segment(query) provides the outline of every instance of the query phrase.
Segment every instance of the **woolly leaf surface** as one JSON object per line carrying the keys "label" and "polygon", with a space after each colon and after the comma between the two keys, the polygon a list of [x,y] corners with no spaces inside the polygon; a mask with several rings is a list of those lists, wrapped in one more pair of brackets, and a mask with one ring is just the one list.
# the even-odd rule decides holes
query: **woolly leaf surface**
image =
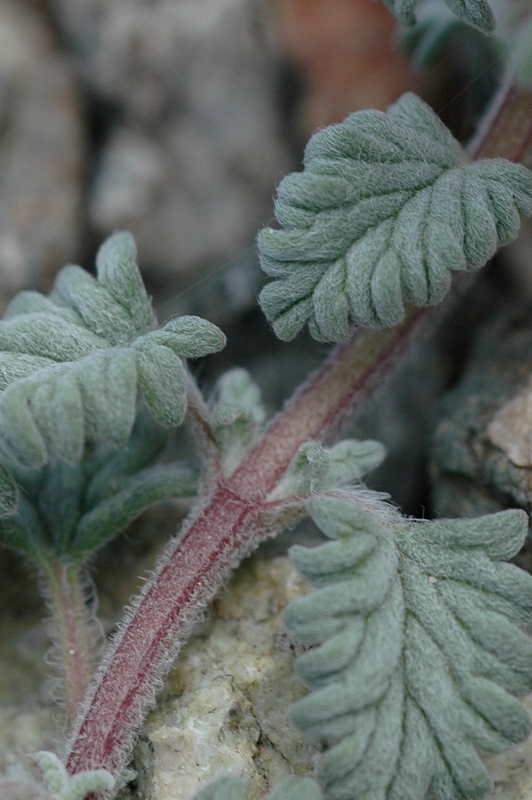
{"label": "woolly leaf surface", "polygon": [[[285,779],[274,787],[265,800],[321,800],[322,796],[319,786],[315,781],[309,778],[299,778],[291,777]],[[237,776],[227,775],[214,781],[196,792],[191,800],[245,800],[246,796],[243,782]]]}
{"label": "woolly leaf surface", "polygon": [[192,800],[245,800],[245,788],[243,783],[240,778],[232,775],[227,775],[217,779],[199,790],[194,795]]}
{"label": "woolly leaf surface", "polygon": [[[489,33],[493,32],[495,25],[495,19],[491,8],[487,0],[444,0],[449,9],[459,18],[463,20],[471,26],[480,30],[484,33]],[[416,22],[415,11],[420,0],[383,0],[399,21],[406,25],[412,25]]]}
{"label": "woolly leaf surface", "polygon": [[385,455],[385,448],[381,443],[371,440],[362,441],[350,439],[340,441],[331,448],[324,448],[320,442],[311,440],[301,445],[282,478],[269,496],[270,500],[284,497],[308,495],[312,492],[320,492],[359,482],[362,476],[380,464]]}
{"label": "woolly leaf surface", "polygon": [[36,292],[22,292],[10,305],[0,326],[0,450],[9,461],[31,468],[39,467],[50,458],[74,463],[80,459],[87,441],[104,442],[117,446],[127,442],[135,419],[138,390],[143,391],[149,411],[157,421],[166,426],[178,425],[186,413],[186,376],[181,358],[201,356],[219,350],[226,340],[217,326],[196,317],[181,317],[153,331],[156,321],[137,266],[134,242],[130,234],[120,233],[111,237],[102,246],[97,256],[97,278],[93,277],[79,267],[67,266],[58,274],[54,289],[47,298]]}
{"label": "woolly leaf surface", "polygon": [[87,448],[81,461],[75,464],[54,460],[39,469],[14,468],[14,477],[20,489],[20,501],[15,512],[0,520],[0,541],[9,547],[22,552],[39,562],[43,553],[51,550],[56,557],[71,564],[82,560],[122,530],[146,509],[161,500],[195,495],[197,486],[197,469],[185,463],[153,465],[168,441],[168,431],[155,423],[143,408],[136,419],[132,435],[124,447],[118,448],[105,444]]}
{"label": "woolly leaf surface", "polygon": [[10,472],[0,465],[0,518],[11,515],[16,511],[18,499],[18,491],[17,486]]}
{"label": "woolly leaf surface", "polygon": [[409,56],[415,65],[421,68],[428,68],[433,66],[442,48],[454,31],[465,28],[464,24],[439,0],[425,0],[419,7],[415,26],[403,28],[400,32],[400,43],[402,48]]}
{"label": "woolly leaf surface", "polygon": [[116,493],[82,516],[77,525],[73,539],[69,546],[69,557],[80,561],[122,530],[148,508],[163,499],[194,496],[197,488],[197,470],[184,465],[166,465],[144,470],[118,484]]}
{"label": "woolly leaf surface", "polygon": [[369,327],[391,326],[403,320],[406,303],[421,307],[440,302],[450,287],[452,271],[480,269],[498,248],[517,236],[521,216],[532,213],[532,176],[526,168],[498,158],[469,163],[465,152],[424,101],[408,93],[385,113],[374,110],[361,111],[313,135],[306,149],[304,171],[287,176],[279,185],[275,212],[282,229],[264,228],[258,240],[262,268],[275,279],[264,287],[259,301],[279,338],[292,339],[307,321],[312,335],[322,341],[339,341],[347,337],[352,322]]}
{"label": "woolly leaf surface", "polygon": [[35,509],[22,494],[17,505],[16,513],[0,519],[0,540],[2,544],[31,558],[39,564],[47,541],[46,533],[39,519]]}
{"label": "woolly leaf surface", "polygon": [[531,729],[530,718],[516,698],[532,690],[532,641],[514,624],[532,620],[532,577],[499,559],[513,555],[522,546],[527,530],[526,513],[514,510],[475,520],[443,520],[435,523],[383,522],[356,507],[348,497],[319,496],[310,503],[311,517],[333,541],[317,548],[292,547],[289,555],[298,569],[319,589],[289,605],[284,616],[290,635],[305,644],[318,645],[297,659],[296,670],[312,692],[293,707],[293,721],[303,730],[329,744],[318,771],[327,800],[378,798],[385,800],[422,800],[431,787],[437,800],[482,797],[491,787],[490,779],[476,751],[498,753],[527,737]]}
{"label": "woolly leaf surface", "polygon": [[246,370],[237,368],[225,372],[216,383],[212,404],[212,417],[216,439],[222,456],[224,471],[230,475],[253,445],[266,419],[266,413],[263,403],[260,389]]}
{"label": "woolly leaf surface", "polygon": [[71,776],[67,774],[65,767],[54,753],[46,751],[42,751],[35,754],[33,758],[39,766],[42,772],[44,781],[51,796],[51,800],[84,800],[90,794],[102,791],[109,791],[115,786],[115,781],[112,775],[105,769],[85,770]]}
{"label": "woolly leaf surface", "polygon": [[82,465],[84,473],[87,477],[87,487],[85,491],[84,508],[87,512],[114,494],[117,486],[122,484],[125,480],[151,465],[164,450],[168,441],[168,430],[156,423],[143,406],[137,415],[132,433],[126,446],[118,449],[102,444],[85,454]]}

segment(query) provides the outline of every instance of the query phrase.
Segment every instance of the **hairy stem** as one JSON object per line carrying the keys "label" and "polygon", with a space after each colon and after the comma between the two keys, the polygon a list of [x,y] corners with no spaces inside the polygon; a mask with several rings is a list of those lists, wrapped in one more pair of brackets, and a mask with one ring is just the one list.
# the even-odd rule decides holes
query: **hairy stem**
{"label": "hairy stem", "polygon": [[210,601],[231,569],[272,530],[261,525],[261,514],[268,509],[264,497],[278,482],[300,445],[308,440],[321,437],[336,424],[354,401],[360,405],[418,333],[426,314],[416,311],[398,328],[375,332],[359,331],[347,342],[336,348],[325,364],[309,381],[274,421],[259,443],[225,482],[219,481],[214,492],[188,523],[180,538],[170,543],[153,578],[147,583],[115,640],[113,650],[103,662],[83,713],[78,720],[67,764],[70,773],[102,766],[116,775],[125,764],[134,735],[142,721],[147,704],[153,701],[153,689],[188,636],[200,610]]}
{"label": "hairy stem", "polygon": [[53,629],[54,650],[58,651],[57,661],[63,673],[64,693],[67,729],[70,730],[94,673],[94,635],[92,631],[86,601],[85,583],[79,566],[65,565],[52,555],[45,563],[41,562],[40,566],[45,583],[45,592],[51,612]]}
{"label": "hairy stem", "polygon": [[[337,426],[348,409],[356,411],[399,362],[399,358],[427,328],[433,326],[438,310],[426,311],[411,311],[401,325],[380,331],[356,331],[350,340],[334,349],[326,362],[291,399],[254,448],[230,477],[224,481],[219,477],[212,493],[186,524],[179,538],[169,544],[154,575],[135,601],[99,671],[78,717],[67,760],[67,769],[72,774],[84,769],[104,767],[116,775],[127,762],[133,742],[147,708],[153,701],[156,686],[187,637],[199,613],[213,597],[225,576],[271,529],[260,524],[267,507],[266,496],[277,484],[300,445],[311,439],[323,438]],[[498,100],[498,111],[490,113],[482,136],[470,151],[475,157],[486,154],[525,158],[530,141],[530,126],[522,124],[523,94],[508,86],[505,95]],[[520,130],[521,141],[506,142],[505,130],[512,137]]]}
{"label": "hairy stem", "polygon": [[212,488],[211,484],[215,481],[216,476],[220,474],[221,470],[219,449],[215,437],[210,412],[194,377],[187,369],[187,422],[196,442],[198,453],[202,462],[203,480],[207,488]]}

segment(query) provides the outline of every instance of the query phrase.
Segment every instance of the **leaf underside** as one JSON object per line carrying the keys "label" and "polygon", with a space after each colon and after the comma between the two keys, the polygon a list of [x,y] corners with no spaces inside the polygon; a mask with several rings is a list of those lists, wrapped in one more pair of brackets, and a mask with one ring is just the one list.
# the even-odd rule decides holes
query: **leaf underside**
{"label": "leaf underside", "polygon": [[168,439],[168,431],[155,423],[144,409],[137,417],[133,431],[125,447],[117,449],[108,445],[100,445],[87,452],[80,463],[73,465],[62,462],[52,462],[37,470],[14,469],[14,477],[18,483],[20,496],[17,512],[0,521],[0,543],[40,562],[50,550],[61,562],[79,563],[125,528],[145,510],[163,499],[195,496],[197,488],[197,470],[186,463],[162,464],[155,463],[163,451]]}
{"label": "leaf underside", "polygon": [[169,322],[161,329],[155,331],[156,321],[137,266],[135,245],[130,234],[118,233],[106,240],[98,254],[96,279],[77,266],[66,266],[58,275],[53,292],[47,297],[35,292],[22,292],[12,301],[0,326],[0,451],[6,459],[29,468],[39,467],[50,459],[74,463],[81,458],[86,440],[117,445],[124,444],[130,435],[136,414],[138,390],[142,392],[153,419],[168,427],[182,422],[186,409],[186,378],[182,357],[195,357],[219,350],[224,344],[223,334],[214,325],[195,317],[183,317]]}
{"label": "leaf underside", "polygon": [[384,525],[357,508],[348,497],[330,497],[312,500],[311,515],[323,532],[334,541],[313,549],[295,547],[289,552],[294,564],[319,590],[289,605],[284,617],[293,638],[307,645],[319,645],[300,657],[295,668],[312,693],[294,706],[292,718],[300,728],[330,745],[319,767],[320,780],[327,800],[423,800],[430,787],[438,800],[481,797],[491,789],[491,781],[475,749],[496,754],[525,739],[531,731],[529,716],[516,698],[532,690],[532,641],[516,626],[532,620],[532,577],[512,565],[500,562],[520,549],[526,533],[528,519],[523,511],[510,511],[478,519]]}
{"label": "leaf underside", "polygon": [[[495,27],[495,19],[489,3],[485,0],[443,0],[448,8],[459,18],[471,26],[487,34],[492,33]],[[415,11],[420,0],[383,0],[400,22],[406,25],[412,25],[416,23]]]}
{"label": "leaf underside", "polygon": [[351,322],[370,327],[394,326],[404,318],[406,303],[422,307],[440,302],[449,289],[453,270],[476,270],[517,235],[521,217],[532,212],[532,176],[526,168],[501,159],[486,159],[469,164],[464,150],[424,102],[409,92],[385,113],[373,109],[354,113],[342,123],[318,131],[307,145],[303,172],[287,176],[279,186],[274,213],[283,230],[263,229],[258,241],[262,269],[276,279],[263,287],[260,303],[279,338],[289,340],[308,322],[310,333],[321,341],[339,341],[348,337]]}

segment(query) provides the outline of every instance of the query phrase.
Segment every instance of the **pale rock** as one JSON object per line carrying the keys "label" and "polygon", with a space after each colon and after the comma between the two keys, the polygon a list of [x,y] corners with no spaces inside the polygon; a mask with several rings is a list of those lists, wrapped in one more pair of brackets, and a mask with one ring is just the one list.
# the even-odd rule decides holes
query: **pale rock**
{"label": "pale rock", "polygon": [[521,467],[532,467],[532,381],[497,411],[487,428],[487,434],[492,443],[504,451],[512,463]]}
{"label": "pale rock", "polygon": [[[512,507],[520,507],[530,512],[532,499],[532,412],[530,374],[530,356],[532,344],[531,308],[529,304],[517,305],[493,313],[472,343],[471,355],[459,382],[443,398],[438,409],[438,420],[434,430],[431,463],[433,502],[436,514],[446,517],[474,517]],[[530,540],[528,540],[519,563],[530,569]]]}
{"label": "pale rock", "polygon": [[287,603],[310,589],[285,557],[262,559],[254,557],[240,567],[223,596],[215,602],[210,616],[187,645],[167,679],[156,709],[148,718],[137,755],[142,764],[139,772],[144,776],[139,795],[142,800],[188,800],[200,785],[223,773],[232,772],[241,776],[247,783],[248,800],[262,800],[271,786],[290,773],[303,774],[311,773],[318,751],[289,724],[288,713],[290,706],[306,692],[293,671],[294,651],[283,628],[281,614]]}
{"label": "pale rock", "polygon": [[89,203],[89,217],[99,239],[119,228],[128,228],[136,237],[141,263],[163,277],[187,276],[222,265],[253,245],[256,230],[272,216],[272,199],[278,179],[294,165],[283,137],[277,104],[275,55],[260,35],[260,7],[266,3],[246,0],[68,0],[54,0],[58,21],[86,80],[99,101],[113,106],[117,111],[100,153]]}
{"label": "pale rock", "polygon": [[27,286],[47,288],[54,273],[76,254],[79,242],[84,150],[80,106],[73,70],[65,57],[58,52],[44,19],[28,5],[10,0],[0,0],[0,283],[2,287],[0,305],[18,290]]}
{"label": "pale rock", "polygon": [[[532,736],[524,742],[516,746],[506,753],[485,758],[485,764],[494,782],[494,790],[486,800],[532,800]],[[532,716],[532,697],[530,696],[523,701],[528,711]]]}

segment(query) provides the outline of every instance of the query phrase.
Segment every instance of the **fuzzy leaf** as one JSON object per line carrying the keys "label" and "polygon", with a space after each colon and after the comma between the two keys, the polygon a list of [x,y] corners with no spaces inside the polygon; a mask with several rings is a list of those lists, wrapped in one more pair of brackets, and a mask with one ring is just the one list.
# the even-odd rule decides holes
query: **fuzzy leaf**
{"label": "fuzzy leaf", "polygon": [[138,352],[136,358],[137,371],[140,386],[143,392],[146,403],[156,421],[163,425],[171,426],[180,424],[184,418],[187,406],[186,393],[186,373],[181,359],[171,350],[167,347],[154,343]]}
{"label": "fuzzy leaf", "polygon": [[63,764],[54,753],[46,751],[40,751],[33,756],[43,773],[43,777],[52,800],[85,800],[88,794],[96,793],[102,790],[111,790],[114,786],[115,782],[113,777],[107,770],[101,769],[83,771],[72,776],[68,775]]}
{"label": "fuzzy leaf", "polygon": [[34,507],[22,494],[19,500],[16,513],[0,520],[0,543],[29,557],[37,563],[41,562],[47,543],[46,533]]}
{"label": "fuzzy leaf", "polygon": [[123,448],[102,445],[87,449],[80,463],[72,464],[54,460],[37,470],[14,469],[14,476],[20,489],[20,500],[16,512],[0,520],[0,542],[30,557],[38,563],[52,551],[57,558],[70,564],[81,561],[116,535],[151,505],[170,498],[189,497],[196,493],[197,470],[187,464],[151,465],[161,453],[168,439],[168,431],[157,425],[144,408],[138,415],[132,435]]}
{"label": "fuzzy leaf", "polygon": [[102,546],[148,508],[161,500],[173,498],[194,496],[197,489],[197,471],[191,467],[183,465],[168,465],[147,469],[130,478],[117,483],[117,492],[95,507],[81,518],[77,525],[73,540],[68,549],[70,559],[81,561],[97,548]]}
{"label": "fuzzy leaf", "polygon": [[172,349],[177,354],[186,358],[198,358],[208,354],[217,352],[225,346],[226,338],[217,326],[199,317],[193,316],[183,316],[167,322],[161,329],[150,334],[149,339]]}
{"label": "fuzzy leaf", "polygon": [[516,510],[474,520],[446,520],[433,523],[383,523],[357,508],[348,497],[319,497],[310,503],[311,517],[333,541],[317,548],[292,547],[289,555],[297,567],[319,590],[290,604],[285,613],[286,626],[295,639],[318,646],[300,657],[295,668],[313,693],[295,705],[292,718],[300,728],[332,745],[320,764],[319,775],[327,800],[379,797],[388,800],[422,800],[431,786],[437,800],[478,798],[491,789],[490,779],[474,748],[496,754],[529,736],[532,722],[516,697],[532,690],[532,641],[514,624],[532,621],[532,577],[498,558],[514,554],[521,547],[527,531],[527,515]]}
{"label": "fuzzy leaf", "polygon": [[306,497],[313,492],[320,492],[359,482],[362,476],[379,465],[385,456],[385,448],[381,443],[372,440],[360,441],[354,440],[342,440],[331,448],[324,448],[319,441],[310,441],[301,445],[282,478],[269,496],[269,501],[292,496]]}
{"label": "fuzzy leaf", "polygon": [[264,423],[266,416],[260,389],[246,370],[235,368],[224,373],[216,384],[212,416],[216,439],[222,455],[224,468],[227,475],[232,472],[251,448]]}
{"label": "fuzzy leaf", "polygon": [[118,449],[101,445],[96,448],[90,457],[86,453],[82,466],[87,475],[88,484],[84,496],[84,505],[85,511],[91,510],[103,501],[113,496],[117,486],[153,463],[166,447],[168,440],[168,430],[156,423],[144,407],[138,413],[132,433],[126,446]]}
{"label": "fuzzy leaf", "polygon": [[[485,33],[492,33],[495,27],[495,19],[489,3],[485,0],[444,0],[449,9],[458,17],[463,20],[471,26]],[[420,0],[383,0],[400,22],[406,25],[414,25],[416,20],[415,10]]]}
{"label": "fuzzy leaf", "polygon": [[[321,800],[322,796],[320,789],[316,782],[309,778],[299,778],[291,777],[285,779],[274,787],[265,800]],[[192,800],[245,800],[245,791],[243,782],[237,776],[229,775],[217,779],[194,794]]]}
{"label": "fuzzy leaf", "polygon": [[122,232],[110,237],[103,243],[98,252],[96,259],[96,270],[99,283],[107,289],[113,297],[128,313],[134,326],[137,335],[151,329],[155,323],[155,318],[140,274],[137,267],[137,254],[133,237],[128,232]]}
{"label": "fuzzy leaf", "polygon": [[316,782],[309,778],[288,777],[275,786],[268,796],[266,800],[321,800],[322,796],[320,788]]}
{"label": "fuzzy leaf", "polygon": [[442,48],[454,31],[467,27],[439,0],[426,0],[420,7],[415,25],[411,27],[404,27],[399,34],[401,47],[405,51],[416,66],[425,69],[433,66]]}
{"label": "fuzzy leaf", "polygon": [[228,775],[217,779],[195,793],[192,800],[245,800],[245,790],[244,785],[240,778],[232,775]]}
{"label": "fuzzy leaf", "polygon": [[199,357],[223,347],[225,338],[215,325],[195,317],[181,317],[154,331],[155,319],[137,266],[134,242],[129,234],[121,233],[113,236],[102,245],[97,257],[97,279],[75,266],[67,266],[58,274],[53,292],[47,298],[35,292],[22,292],[10,305],[0,326],[0,423],[0,450],[8,460],[28,468],[40,467],[50,458],[75,463],[80,459],[87,441],[120,445],[128,440],[136,414],[138,387],[143,391],[147,405],[156,420],[167,426],[181,424],[186,411],[186,378],[182,357]]}
{"label": "fuzzy leaf", "polygon": [[484,265],[497,249],[517,236],[521,216],[532,212],[532,175],[525,167],[500,159],[484,159],[470,164],[462,148],[423,100],[407,93],[385,113],[373,110],[357,112],[343,122],[316,132],[306,148],[304,172],[287,176],[279,185],[275,215],[285,230],[264,229],[258,239],[262,268],[276,279],[264,287],[259,300],[278,337],[289,341],[307,321],[312,335],[321,341],[340,341],[348,336],[351,321],[369,327],[391,326],[403,320],[406,302],[420,307],[440,302],[449,289],[453,270],[474,270]]}
{"label": "fuzzy leaf", "polygon": [[18,499],[18,492],[17,485],[11,474],[0,464],[0,519],[4,517],[12,515],[16,511]]}

